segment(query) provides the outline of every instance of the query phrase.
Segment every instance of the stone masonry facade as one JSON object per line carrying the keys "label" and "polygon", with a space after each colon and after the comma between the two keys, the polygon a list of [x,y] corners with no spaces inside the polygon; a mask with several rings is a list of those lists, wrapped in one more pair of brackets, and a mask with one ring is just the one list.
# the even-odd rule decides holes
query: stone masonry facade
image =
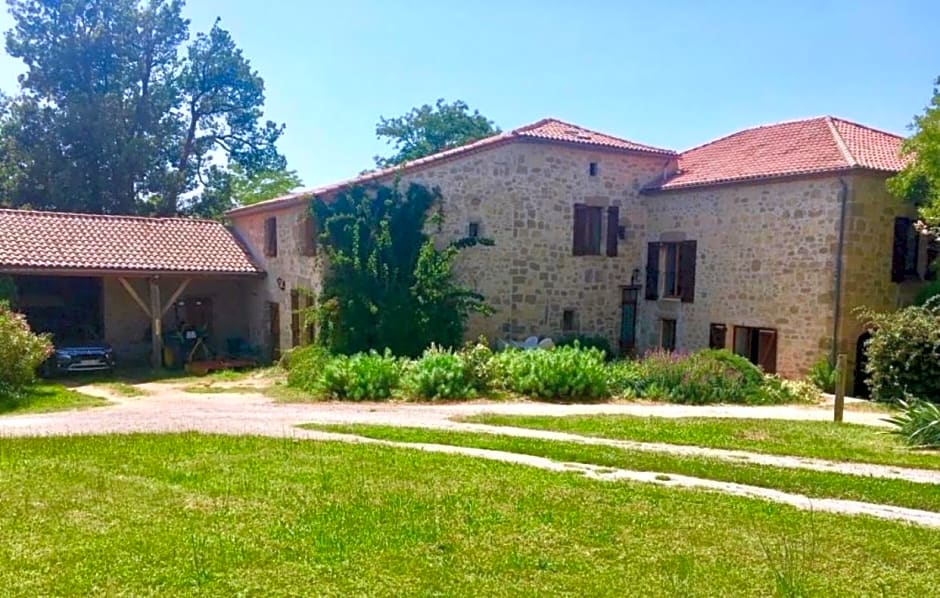
{"label": "stone masonry facade", "polygon": [[[861,305],[890,310],[909,302],[918,285],[890,282],[893,217],[912,213],[910,208],[886,194],[884,182],[889,174],[857,171],[652,192],[643,190],[677,170],[676,156],[578,146],[574,144],[515,141],[406,169],[400,173],[402,185],[414,182],[441,189],[443,222],[431,232],[440,245],[466,236],[472,223],[494,246],[476,246],[463,252],[456,267],[459,279],[485,296],[496,314],[471,318],[467,333],[468,340],[484,334],[490,340],[574,333],[605,336],[617,348],[622,326],[621,289],[633,282],[643,286],[648,244],[696,240],[694,301],[683,302],[673,298],[646,300],[640,290],[636,311],[636,349],[639,353],[660,346],[663,320],[675,321],[676,349],[693,350],[709,346],[711,324],[726,325],[725,347],[734,350],[734,326],[776,330],[776,369],[782,376],[799,377],[831,349],[835,328],[836,271],[842,198],[846,203],[842,298],[837,344],[854,361],[854,346],[862,330],[853,309]],[[322,258],[303,254],[304,221],[309,210],[309,201],[291,201],[231,214],[232,225],[268,276],[261,291],[245,297],[251,313],[265,315],[249,323],[251,341],[270,347],[276,331],[280,351],[291,346],[291,289],[301,288],[317,293],[323,268]],[[573,255],[574,204],[603,207],[601,255]],[[606,255],[610,206],[619,208],[617,256]],[[264,256],[265,220],[277,218],[278,257]],[[269,305],[278,305],[280,329],[272,331]]]}

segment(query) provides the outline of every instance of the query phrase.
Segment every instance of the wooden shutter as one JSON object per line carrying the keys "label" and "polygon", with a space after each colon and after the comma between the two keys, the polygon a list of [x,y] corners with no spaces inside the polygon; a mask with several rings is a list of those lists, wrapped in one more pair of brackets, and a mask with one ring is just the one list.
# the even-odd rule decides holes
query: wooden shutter
{"label": "wooden shutter", "polygon": [[619,207],[611,206],[607,210],[608,219],[607,224],[606,254],[610,257],[614,257],[618,255],[618,239],[619,217]]}
{"label": "wooden shutter", "polygon": [[758,365],[767,373],[772,374],[776,374],[777,346],[777,331],[769,329],[760,329],[758,332]]}
{"label": "wooden shutter", "polygon": [[586,254],[587,236],[587,214],[586,205],[582,204],[574,204],[574,211],[573,238],[573,255],[578,256]]}
{"label": "wooden shutter", "polygon": [[907,238],[911,228],[911,220],[903,217],[896,217],[894,223],[894,234],[891,273],[891,282],[902,282],[905,278],[905,270],[907,254]]}
{"label": "wooden shutter", "polygon": [[265,220],[265,255],[269,257],[273,257],[277,256],[277,221],[275,217],[272,217]]}
{"label": "wooden shutter", "polygon": [[726,337],[727,329],[724,324],[711,324],[709,332],[709,348],[714,349],[724,349],[726,346]]}
{"label": "wooden shutter", "polygon": [[650,300],[654,300],[658,299],[659,263],[660,243],[648,243],[648,251],[646,273],[646,278],[645,299]]}
{"label": "wooden shutter", "polygon": [[308,213],[303,218],[301,229],[302,241],[302,255],[307,256],[316,256],[316,236],[314,215]]}
{"label": "wooden shutter", "polygon": [[301,345],[301,325],[300,302],[300,294],[298,289],[292,289],[290,293],[291,321],[291,345],[295,347]]}
{"label": "wooden shutter", "polygon": [[682,302],[694,302],[697,244],[695,240],[680,242],[679,249],[679,268],[678,279],[679,293]]}

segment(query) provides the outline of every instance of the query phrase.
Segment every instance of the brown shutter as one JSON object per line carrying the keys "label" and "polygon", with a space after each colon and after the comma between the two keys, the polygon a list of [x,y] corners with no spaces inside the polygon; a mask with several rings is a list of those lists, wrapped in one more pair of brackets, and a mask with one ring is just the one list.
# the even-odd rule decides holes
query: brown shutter
{"label": "brown shutter", "polygon": [[303,218],[301,230],[302,240],[302,255],[307,256],[316,256],[316,237],[314,216],[308,213]]}
{"label": "brown shutter", "polygon": [[722,349],[726,348],[726,337],[727,329],[724,324],[710,324],[709,343],[709,348],[714,349]]}
{"label": "brown shutter", "polygon": [[610,206],[607,210],[608,219],[607,226],[606,253],[608,257],[614,257],[618,255],[618,239],[619,217],[619,207],[614,206]]}
{"label": "brown shutter", "polygon": [[301,324],[300,301],[300,294],[298,289],[292,289],[290,293],[291,321],[291,344],[295,347],[301,345]]}
{"label": "brown shutter", "polygon": [[758,332],[758,365],[768,374],[776,374],[777,347],[777,332],[769,329],[760,329]]}
{"label": "brown shutter", "polygon": [[645,299],[650,300],[658,299],[659,262],[660,243],[648,243],[648,251],[646,273],[646,278]]}
{"label": "brown shutter", "polygon": [[275,217],[272,217],[265,220],[265,255],[269,257],[277,256],[277,222]]}
{"label": "brown shutter", "polygon": [[907,247],[907,237],[909,233],[911,225],[911,220],[903,217],[896,217],[894,223],[894,234],[891,273],[891,282],[902,282],[905,278],[905,271]]}
{"label": "brown shutter", "polygon": [[680,242],[679,251],[679,266],[678,279],[679,293],[682,302],[694,302],[697,244],[695,240]]}
{"label": "brown shutter", "polygon": [[573,255],[578,256],[586,254],[587,236],[587,231],[586,220],[587,212],[585,204],[574,204],[574,211],[573,238]]}

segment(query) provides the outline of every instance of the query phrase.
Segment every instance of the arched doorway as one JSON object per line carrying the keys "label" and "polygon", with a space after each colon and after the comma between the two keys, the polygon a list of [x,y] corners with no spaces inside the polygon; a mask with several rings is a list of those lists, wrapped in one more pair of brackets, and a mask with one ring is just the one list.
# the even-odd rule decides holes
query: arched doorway
{"label": "arched doorway", "polygon": [[854,397],[864,398],[868,398],[870,391],[867,381],[869,377],[866,371],[865,372],[868,359],[866,347],[868,341],[871,337],[870,332],[866,331],[858,338],[856,346],[853,393]]}

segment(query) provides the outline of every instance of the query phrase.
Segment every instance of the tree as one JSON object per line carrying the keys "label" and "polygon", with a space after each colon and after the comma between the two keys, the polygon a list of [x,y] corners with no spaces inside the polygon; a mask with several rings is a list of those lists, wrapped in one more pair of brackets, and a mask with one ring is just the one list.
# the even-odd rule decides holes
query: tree
{"label": "tree", "polygon": [[207,181],[200,196],[187,207],[186,213],[193,216],[209,218],[219,218],[228,210],[241,206],[249,205],[284,195],[289,193],[303,184],[296,171],[283,169],[274,171],[265,170],[249,175],[241,165],[236,164],[227,170],[216,167],[212,168],[207,177]]}
{"label": "tree", "polygon": [[20,78],[20,93],[4,106],[0,128],[0,170],[3,195],[10,204],[83,212],[175,214],[197,198],[211,176],[238,164],[250,177],[262,171],[284,171],[286,163],[275,147],[284,127],[263,119],[264,82],[217,20],[210,30],[189,41],[189,22],[182,17],[183,0],[7,0],[15,25],[6,34],[7,53],[22,60],[28,69]]}
{"label": "tree", "polygon": [[940,77],[935,82],[932,99],[922,115],[915,116],[912,126],[914,133],[904,142],[903,150],[911,159],[907,166],[899,173],[888,181],[889,188],[895,195],[904,198],[918,206],[919,215],[925,225],[936,237],[940,237]]}
{"label": "tree", "polygon": [[460,251],[480,241],[476,239],[459,241],[439,251],[424,231],[427,218],[440,218],[439,213],[430,214],[434,205],[441,201],[440,191],[412,183],[404,193],[397,185],[372,188],[356,187],[341,193],[331,202],[313,201],[312,209],[321,235],[319,239],[328,263],[316,316],[319,327],[318,340],[332,350],[345,353],[387,348],[399,355],[415,356],[432,343],[454,347],[461,342],[467,317],[473,312],[491,313],[483,297],[457,284],[453,278],[453,264]]}
{"label": "tree", "polygon": [[467,104],[459,100],[447,105],[443,99],[438,99],[434,107],[426,104],[398,117],[387,119],[382,116],[376,126],[376,137],[383,139],[396,150],[395,154],[386,158],[376,156],[374,159],[378,167],[389,167],[413,160],[490,136],[497,134],[501,131],[494,123],[475,110],[471,113]]}

